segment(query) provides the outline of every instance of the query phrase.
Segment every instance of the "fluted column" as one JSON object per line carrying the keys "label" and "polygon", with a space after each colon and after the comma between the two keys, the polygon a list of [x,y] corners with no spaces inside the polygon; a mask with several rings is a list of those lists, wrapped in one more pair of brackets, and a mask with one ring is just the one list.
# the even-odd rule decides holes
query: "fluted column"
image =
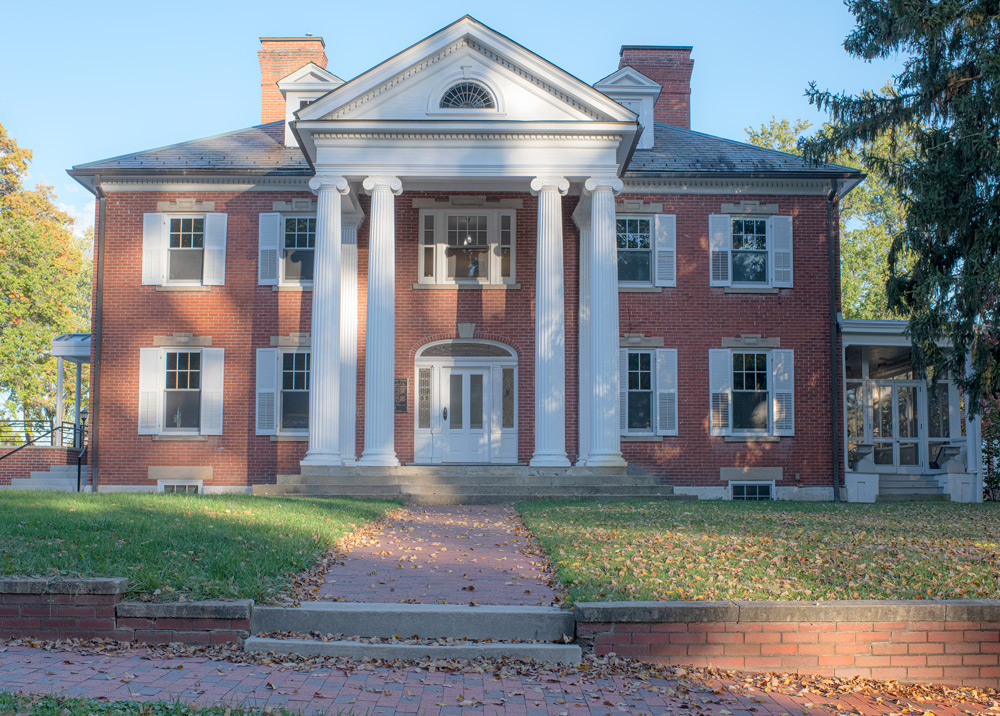
{"label": "fluted column", "polygon": [[577,419],[578,433],[578,445],[577,466],[585,466],[589,455],[590,437],[590,400],[591,394],[590,371],[590,294],[589,290],[590,278],[590,227],[589,216],[583,221],[579,221],[580,246],[579,251],[578,345],[578,415]]}
{"label": "fluted column", "polygon": [[340,399],[341,247],[341,197],[349,191],[348,181],[340,176],[319,175],[310,180],[310,187],[318,197],[312,302],[310,378],[309,447],[302,465],[342,465],[339,426]]}
{"label": "fluted column", "polygon": [[395,315],[394,196],[401,193],[402,187],[398,177],[370,176],[364,180],[363,187],[371,196],[367,297],[365,385],[365,419],[364,452],[357,464],[375,466],[394,466],[399,464],[394,447],[394,379]]}
{"label": "fluted column", "polygon": [[567,466],[565,422],[565,338],[562,211],[561,198],[569,189],[569,182],[563,177],[538,177],[531,182],[531,192],[538,197],[535,326],[535,452],[530,464],[534,466]]}
{"label": "fluted column", "polygon": [[585,181],[584,189],[591,197],[590,243],[589,250],[589,294],[590,316],[589,332],[590,364],[590,439],[587,466],[620,466],[626,464],[621,455],[619,409],[619,323],[617,257],[614,196],[624,188],[621,180],[615,177],[593,177]]}
{"label": "fluted column", "polygon": [[358,215],[351,215],[342,217],[341,286],[341,299],[340,314],[341,318],[340,343],[341,368],[340,375],[340,447],[344,463],[353,463],[355,459],[357,405],[356,400],[357,378],[358,302],[358,262],[357,239],[358,227],[365,217]]}

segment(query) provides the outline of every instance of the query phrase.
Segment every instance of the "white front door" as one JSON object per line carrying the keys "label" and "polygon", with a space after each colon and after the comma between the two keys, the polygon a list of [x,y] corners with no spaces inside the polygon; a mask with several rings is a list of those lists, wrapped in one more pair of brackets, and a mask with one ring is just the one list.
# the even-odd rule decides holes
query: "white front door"
{"label": "white front door", "polygon": [[489,385],[491,372],[489,368],[444,367],[442,371],[441,389],[442,421],[442,461],[461,463],[490,463],[491,406],[490,402],[491,390]]}

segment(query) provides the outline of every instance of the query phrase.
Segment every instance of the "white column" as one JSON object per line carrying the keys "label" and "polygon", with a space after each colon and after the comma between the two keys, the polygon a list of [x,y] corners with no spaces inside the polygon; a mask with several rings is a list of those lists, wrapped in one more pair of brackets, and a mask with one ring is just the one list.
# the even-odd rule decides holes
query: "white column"
{"label": "white column", "polygon": [[561,198],[569,189],[569,183],[564,177],[537,177],[531,183],[531,192],[538,197],[535,323],[535,452],[530,464],[534,466],[569,466],[565,446],[565,338],[562,211]]}
{"label": "white column", "polygon": [[588,219],[579,223],[580,240],[579,259],[578,344],[578,447],[577,466],[585,466],[589,455],[590,437],[590,399],[591,395],[590,372],[590,293],[589,289],[590,277],[590,224]]}
{"label": "white column", "polygon": [[62,445],[62,424],[64,420],[64,359],[61,357],[57,357],[57,379],[55,425],[58,429],[53,435],[53,445]]}
{"label": "white column", "polygon": [[623,187],[621,180],[615,177],[592,177],[585,182],[584,189],[591,197],[590,248],[589,255],[590,341],[590,436],[587,466],[623,466],[625,462],[622,457],[620,443],[619,402],[619,324],[617,258],[614,197]]}
{"label": "white column", "polygon": [[341,286],[340,375],[340,449],[344,463],[353,463],[355,459],[357,401],[356,403],[357,380],[358,300],[358,265],[357,236],[358,228],[364,217],[360,215],[342,216]]}
{"label": "white column", "polygon": [[82,381],[82,364],[79,362],[75,362],[75,423],[76,428],[74,432],[75,436],[75,447],[82,447],[83,443],[83,439],[81,419],[81,403]]}
{"label": "white column", "polygon": [[338,466],[343,464],[340,447],[339,419],[340,391],[341,231],[341,197],[350,190],[345,177],[319,175],[310,180],[310,188],[318,195],[312,303],[310,381],[309,448],[301,464],[315,466]]}
{"label": "white column", "polygon": [[401,193],[402,187],[398,177],[370,176],[364,180],[363,187],[371,196],[367,297],[365,386],[365,419],[364,452],[357,464],[375,466],[395,466],[399,464],[394,448],[394,362],[395,340],[395,265],[394,196]]}

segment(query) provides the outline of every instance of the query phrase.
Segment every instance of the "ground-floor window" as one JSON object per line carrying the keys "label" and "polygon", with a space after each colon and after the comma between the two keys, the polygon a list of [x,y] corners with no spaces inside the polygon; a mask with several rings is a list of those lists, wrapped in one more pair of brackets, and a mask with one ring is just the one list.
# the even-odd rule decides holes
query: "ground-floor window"
{"label": "ground-floor window", "polygon": [[310,352],[305,351],[284,352],[281,357],[281,388],[280,429],[284,431],[295,430],[309,430]]}

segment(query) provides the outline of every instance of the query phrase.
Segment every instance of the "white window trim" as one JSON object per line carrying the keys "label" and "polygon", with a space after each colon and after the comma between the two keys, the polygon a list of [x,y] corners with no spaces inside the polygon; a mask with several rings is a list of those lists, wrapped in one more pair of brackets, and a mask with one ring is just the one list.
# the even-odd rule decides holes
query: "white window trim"
{"label": "white window trim", "polygon": [[[728,481],[727,498],[732,501],[736,501],[733,495],[733,487],[737,485],[748,486],[752,485],[756,486],[763,485],[768,485],[770,488],[770,501],[776,501],[776,485],[774,480],[741,480],[737,481]],[[757,501],[755,500],[738,500],[741,501]]]}
{"label": "white window trim", "polygon": [[157,493],[165,493],[165,486],[188,486],[193,485],[197,486],[199,496],[204,494],[204,481],[200,479],[173,478],[169,479],[161,479],[157,480]]}
{"label": "white window trim", "polygon": [[[649,248],[647,251],[649,255],[649,267],[650,277],[648,281],[630,281],[618,280],[619,287],[651,287],[655,285],[656,276],[655,265],[656,254],[655,237],[655,215],[649,214],[622,213],[615,216],[616,223],[615,242],[616,278],[617,276],[617,263],[619,251],[617,244],[617,220],[637,219],[649,221]],[[625,249],[629,251],[637,252],[642,250],[641,249]]]}
{"label": "white window trim", "polygon": [[[206,213],[165,213],[166,220],[164,229],[163,244],[163,286],[203,286],[205,277],[205,266],[207,254],[206,242],[207,226],[207,218]],[[170,227],[172,219],[203,219],[202,272],[202,278],[198,280],[170,280]]]}
{"label": "white window trim", "polygon": [[[160,368],[158,378],[160,386],[161,402],[159,413],[159,434],[164,435],[199,436],[202,432],[201,418],[202,404],[204,397],[204,359],[201,347],[165,347],[161,348]],[[166,358],[169,353],[198,353],[200,357],[199,378],[199,425],[198,429],[184,428],[170,428],[165,423],[165,403],[167,391],[166,386]]]}
{"label": "white window trim", "polygon": [[[735,288],[773,288],[773,259],[772,232],[770,222],[767,217],[757,215],[731,214],[730,219],[729,261],[730,261],[729,273],[731,280],[730,285]],[[737,251],[733,248],[732,237],[732,227],[735,220],[759,220],[765,223],[765,250],[753,252],[767,255],[766,276],[766,281],[735,281],[734,276],[734,256]]]}
{"label": "white window trim", "polygon": [[303,347],[297,348],[279,348],[277,352],[276,372],[277,380],[276,412],[275,416],[276,424],[276,435],[293,436],[309,436],[309,428],[301,429],[287,429],[282,427],[282,419],[284,394],[283,383],[283,357],[287,354],[310,354],[309,387],[308,393],[311,401],[312,387],[312,375],[311,348]]}
{"label": "white window trim", "polygon": [[772,357],[770,348],[766,350],[749,348],[730,349],[730,380],[733,380],[732,357],[738,354],[765,354],[766,358],[765,374],[767,382],[767,396],[768,424],[766,430],[740,429],[733,426],[735,415],[735,393],[746,391],[738,391],[735,387],[731,388],[732,397],[731,414],[730,420],[731,430],[730,434],[734,436],[771,436],[775,435],[774,426],[773,404],[774,396],[774,388],[772,376]]}
{"label": "white window trim", "polygon": [[[278,253],[278,286],[284,286],[309,287],[313,286],[314,280],[305,280],[287,279],[285,276],[285,263],[284,259],[285,245],[285,220],[302,218],[307,219],[316,219],[316,212],[279,212],[279,231],[280,235]],[[314,272],[315,270],[315,252],[314,254]]]}
{"label": "white window trim", "polygon": [[[631,429],[627,427],[628,418],[627,414],[622,422],[626,426],[622,436],[657,436],[658,415],[657,384],[656,348],[623,348],[626,353],[626,366],[625,375],[628,376],[628,357],[632,354],[646,354],[650,356],[650,400],[651,404],[650,411],[650,428],[646,430]],[[628,405],[628,384],[620,387],[626,394],[625,404],[626,412]]]}
{"label": "white window trim", "polygon": [[[434,209],[421,210],[419,214],[418,235],[418,284],[437,285],[514,285],[517,281],[516,269],[517,251],[517,224],[516,209],[485,209],[478,207]],[[478,279],[451,279],[446,276],[447,260],[445,251],[447,247],[447,220],[448,216],[487,216],[487,275]],[[507,277],[500,277],[500,235],[501,217],[505,215],[511,217],[511,275]],[[425,219],[429,215],[434,216],[434,277],[424,277],[424,250],[427,245],[423,243]]]}

